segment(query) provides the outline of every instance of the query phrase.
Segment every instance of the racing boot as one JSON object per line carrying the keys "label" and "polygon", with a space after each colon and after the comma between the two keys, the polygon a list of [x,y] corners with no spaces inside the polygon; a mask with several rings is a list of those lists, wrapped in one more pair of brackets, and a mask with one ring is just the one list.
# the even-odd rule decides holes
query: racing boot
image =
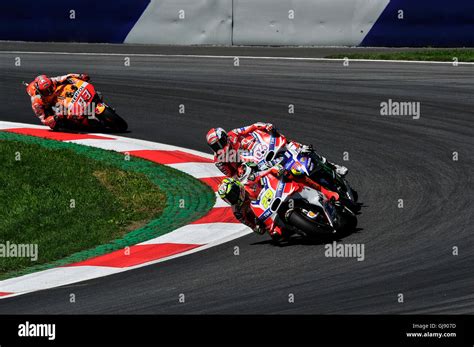
{"label": "racing boot", "polygon": [[348,171],[347,167],[336,164],[329,161],[324,157],[322,156],[320,156],[323,163],[326,163],[336,171],[336,173],[343,177],[347,175]]}
{"label": "racing boot", "polygon": [[312,151],[316,157],[317,160],[324,164],[328,164],[337,174],[343,177],[348,174],[348,169],[344,166],[338,165],[329,161],[324,157],[315,152],[311,146],[304,146],[303,144],[303,147],[307,147],[311,149],[309,150]]}
{"label": "racing boot", "polygon": [[348,169],[344,166],[342,166],[332,163],[330,163],[331,165],[335,167],[335,169],[336,173],[343,177],[348,173]]}

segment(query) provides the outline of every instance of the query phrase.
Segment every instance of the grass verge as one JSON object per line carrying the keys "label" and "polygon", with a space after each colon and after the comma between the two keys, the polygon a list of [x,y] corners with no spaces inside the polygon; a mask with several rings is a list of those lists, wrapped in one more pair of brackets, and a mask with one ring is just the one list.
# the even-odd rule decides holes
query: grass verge
{"label": "grass verge", "polygon": [[[151,219],[158,216],[162,213],[166,203],[166,195],[143,174],[122,170],[75,153],[67,149],[48,149],[35,144],[30,144],[14,141],[0,141],[0,157],[2,161],[0,168],[0,216],[0,243],[21,244],[37,244],[39,251],[38,264],[50,262],[87,248],[101,244],[122,236],[130,230],[144,225]],[[31,258],[21,257],[5,257],[0,261],[0,275],[31,266]]]}
{"label": "grass verge", "polygon": [[388,60],[408,60],[415,61],[413,60],[426,61],[446,61],[453,62],[455,57],[460,62],[474,62],[474,49],[425,49],[423,50],[410,51],[378,52],[360,52],[344,54],[336,54],[325,57],[327,58],[342,59],[346,57],[350,59],[365,59]]}
{"label": "grass verge", "polygon": [[120,153],[69,143],[49,140],[0,131],[0,214],[0,246],[8,241],[15,244],[38,244],[39,258],[33,262],[28,258],[0,257],[0,280],[77,262],[127,247],[170,232],[205,215],[215,203],[215,194],[209,186],[184,173],[169,167]]}

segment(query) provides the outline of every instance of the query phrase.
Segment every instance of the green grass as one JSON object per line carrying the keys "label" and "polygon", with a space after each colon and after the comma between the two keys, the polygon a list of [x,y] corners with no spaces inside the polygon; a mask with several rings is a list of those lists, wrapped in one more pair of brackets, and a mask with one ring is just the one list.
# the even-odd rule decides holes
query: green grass
{"label": "green grass", "polygon": [[131,230],[143,226],[151,219],[161,215],[166,205],[166,195],[157,185],[151,182],[145,174],[131,171],[126,171],[77,153],[69,149],[49,149],[37,144],[6,140],[0,140],[0,243],[38,244],[39,258],[34,264],[29,258],[0,258],[0,277],[10,272],[25,269],[33,265],[49,263],[75,253],[119,238]]}
{"label": "green grass", "polygon": [[327,56],[326,58],[342,59],[346,57],[350,59],[368,59],[391,60],[410,60],[433,61],[448,61],[453,62],[453,58],[456,57],[459,62],[474,62],[474,49],[424,49],[422,50],[411,51],[378,52],[360,52],[344,54],[338,54]]}

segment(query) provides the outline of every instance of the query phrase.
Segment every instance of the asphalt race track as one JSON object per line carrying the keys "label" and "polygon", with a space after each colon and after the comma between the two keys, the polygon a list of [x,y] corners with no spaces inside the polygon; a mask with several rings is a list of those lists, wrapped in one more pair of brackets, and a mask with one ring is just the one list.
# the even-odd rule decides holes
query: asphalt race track
{"label": "asphalt race track", "polygon": [[[366,314],[379,313],[474,313],[473,181],[472,177],[474,140],[474,66],[404,63],[352,62],[346,68],[341,62],[286,60],[242,59],[236,68],[233,58],[131,56],[131,66],[124,66],[124,55],[74,55],[1,53],[0,120],[36,123],[21,81],[30,81],[39,73],[54,75],[70,72],[88,72],[104,97],[129,123],[131,132],[127,136],[208,151],[204,136],[211,126],[220,126],[229,129],[259,121],[272,122],[287,136],[312,145],[334,162],[342,162],[344,151],[349,153],[349,161],[343,162],[350,170],[348,178],[358,190],[363,207],[357,232],[342,239],[344,243],[364,244],[365,259],[325,257],[324,244],[298,241],[284,247],[272,246],[268,236],[250,235],[210,249],[166,262],[107,277],[0,301],[0,313],[270,313]],[[380,103],[387,100],[421,102],[421,116],[418,120],[408,116],[380,116]],[[178,303],[179,293],[185,293],[186,303]],[[76,304],[69,303],[70,293],[76,294]],[[288,104],[294,104],[295,114],[288,114]],[[21,57],[21,67],[13,65],[16,56]],[[459,152],[459,161],[453,161],[453,151]],[[404,303],[398,303],[398,293],[404,294]],[[459,248],[459,256],[452,255],[454,245]],[[185,114],[178,113],[180,104],[185,105]],[[293,294],[296,302],[288,303],[289,294]],[[399,199],[403,199],[404,208],[398,208]],[[213,54],[213,48],[208,48],[204,54]],[[241,255],[233,255],[236,245]]]}

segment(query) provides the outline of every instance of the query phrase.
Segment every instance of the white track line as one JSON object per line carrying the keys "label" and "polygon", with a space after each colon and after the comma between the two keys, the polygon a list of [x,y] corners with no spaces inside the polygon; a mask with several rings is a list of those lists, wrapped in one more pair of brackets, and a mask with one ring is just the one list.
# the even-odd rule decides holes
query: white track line
{"label": "white track line", "polygon": [[171,167],[177,170],[187,173],[187,174],[199,179],[202,178],[215,177],[219,177],[223,175],[216,166],[212,163],[205,163],[187,162],[185,163],[167,164],[167,166]]}
{"label": "white track line", "polygon": [[[32,51],[0,51],[0,54],[28,54],[51,55],[72,55],[95,56],[147,57],[159,57],[182,58],[198,58],[233,59],[237,57],[241,59],[268,60],[288,60],[302,61],[341,62],[345,60],[342,58],[322,58],[300,57],[283,57],[261,56],[228,55],[201,55],[169,54],[151,54],[129,53],[107,53],[99,52],[95,53],[91,52],[54,52]],[[404,63],[427,64],[438,64],[453,65],[453,61],[430,61],[408,60],[393,60],[371,59],[349,59],[350,62],[366,62],[389,63]],[[458,62],[457,65],[474,65],[474,62]]]}

